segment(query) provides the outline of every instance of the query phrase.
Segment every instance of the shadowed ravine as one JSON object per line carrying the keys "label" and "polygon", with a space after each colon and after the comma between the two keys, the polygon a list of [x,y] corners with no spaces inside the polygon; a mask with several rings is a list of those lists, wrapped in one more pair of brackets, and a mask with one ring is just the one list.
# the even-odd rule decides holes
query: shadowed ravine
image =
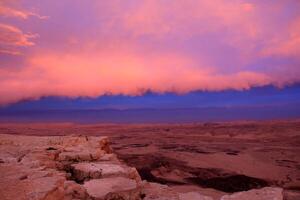
{"label": "shadowed ravine", "polygon": [[[167,158],[162,156],[142,155],[124,155],[118,154],[119,158],[123,159],[126,163],[133,167],[136,167],[142,179],[147,181],[170,185],[178,185],[191,184],[198,185],[205,188],[211,188],[225,192],[229,192],[229,193],[261,188],[268,186],[274,185],[267,181],[262,179],[251,177],[244,175],[238,174],[220,169],[208,168],[193,168],[188,166],[183,162],[173,159]],[[176,178],[172,179],[165,177],[164,176],[175,171],[177,174]],[[155,171],[159,171],[159,176],[155,176]]]}

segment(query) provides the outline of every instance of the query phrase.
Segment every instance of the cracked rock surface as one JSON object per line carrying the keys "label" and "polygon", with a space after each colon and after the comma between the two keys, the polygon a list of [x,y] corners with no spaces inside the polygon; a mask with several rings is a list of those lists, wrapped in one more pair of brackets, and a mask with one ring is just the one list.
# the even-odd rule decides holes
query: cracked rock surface
{"label": "cracked rock surface", "polygon": [[[41,137],[35,136],[21,136],[0,134],[0,200],[76,200],[80,199],[85,200],[139,200],[143,199],[148,200],[214,200],[213,197],[206,196],[196,191],[184,193],[180,193],[165,185],[143,181],[135,168],[128,166],[119,160],[110,147],[108,137],[68,136],[45,136]],[[265,188],[236,193],[223,196],[220,200],[250,199],[254,200],[267,199],[282,200],[282,189],[278,188],[267,187]]]}

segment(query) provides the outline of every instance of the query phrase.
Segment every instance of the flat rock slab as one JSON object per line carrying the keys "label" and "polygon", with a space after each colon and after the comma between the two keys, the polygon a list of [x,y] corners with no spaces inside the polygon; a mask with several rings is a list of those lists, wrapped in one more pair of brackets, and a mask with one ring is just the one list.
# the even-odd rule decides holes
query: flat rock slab
{"label": "flat rock slab", "polygon": [[122,176],[123,177],[128,177],[129,173],[130,173],[129,168],[124,167],[121,165],[114,164],[108,163],[103,163],[92,162],[88,163],[80,163],[72,164],[71,167],[73,170],[74,178],[79,181],[101,178],[116,177]]}
{"label": "flat rock slab", "polygon": [[48,177],[30,178],[25,177],[21,180],[15,179],[8,179],[0,181],[0,200],[25,200],[30,199],[35,200],[46,199],[51,196],[52,199],[63,200],[64,198],[64,193],[63,188],[64,178],[59,176]]}
{"label": "flat rock slab", "polygon": [[104,155],[104,151],[98,149],[94,149],[90,148],[89,150],[88,148],[84,150],[69,151],[63,152],[59,154],[58,159],[60,161],[94,161],[99,159]]}
{"label": "flat rock slab", "polygon": [[221,200],[283,200],[283,189],[279,188],[267,187],[260,189],[255,189],[243,192],[233,193],[235,194],[230,195],[226,195],[221,198]]}
{"label": "flat rock slab", "polygon": [[213,200],[213,198],[211,197],[206,196],[202,195],[197,192],[189,192],[187,193],[180,193],[179,195],[179,199],[182,200]]}
{"label": "flat rock slab", "polygon": [[178,194],[169,187],[168,186],[156,183],[145,183],[143,187],[143,194],[146,196],[142,199],[145,200],[179,200],[179,198]]}
{"label": "flat rock slab", "polygon": [[133,199],[135,198],[133,197],[138,195],[138,189],[136,181],[128,178],[120,177],[116,177],[112,178],[94,179],[87,181],[83,185],[87,192],[89,196],[97,200],[101,200],[110,199],[107,197],[112,196],[121,197],[124,199]]}

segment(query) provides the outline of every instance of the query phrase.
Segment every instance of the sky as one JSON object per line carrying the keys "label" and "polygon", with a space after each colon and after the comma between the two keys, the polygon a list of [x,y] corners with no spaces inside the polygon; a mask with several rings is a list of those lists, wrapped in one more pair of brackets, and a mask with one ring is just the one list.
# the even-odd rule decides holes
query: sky
{"label": "sky", "polygon": [[0,109],[34,109],[39,108],[54,109],[102,109],[113,108],[120,109],[143,108],[176,108],[232,106],[275,105],[299,104],[300,73],[300,0],[231,0],[108,0],[0,0]]}

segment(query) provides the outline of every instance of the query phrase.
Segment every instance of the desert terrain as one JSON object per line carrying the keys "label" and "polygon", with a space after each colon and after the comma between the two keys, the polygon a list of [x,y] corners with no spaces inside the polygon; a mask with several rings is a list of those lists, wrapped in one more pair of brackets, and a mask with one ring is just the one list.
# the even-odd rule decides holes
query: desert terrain
{"label": "desert terrain", "polygon": [[293,200],[299,199],[300,185],[300,120],[291,121],[240,122],[208,123],[178,124],[82,124],[65,123],[5,124],[0,124],[0,134],[9,135],[54,136],[106,136],[110,138],[112,148],[117,157],[131,167],[135,167],[143,180],[167,185],[177,192],[185,192],[198,191],[203,194],[217,199],[226,194],[266,187],[279,187],[284,189],[285,198]]}

